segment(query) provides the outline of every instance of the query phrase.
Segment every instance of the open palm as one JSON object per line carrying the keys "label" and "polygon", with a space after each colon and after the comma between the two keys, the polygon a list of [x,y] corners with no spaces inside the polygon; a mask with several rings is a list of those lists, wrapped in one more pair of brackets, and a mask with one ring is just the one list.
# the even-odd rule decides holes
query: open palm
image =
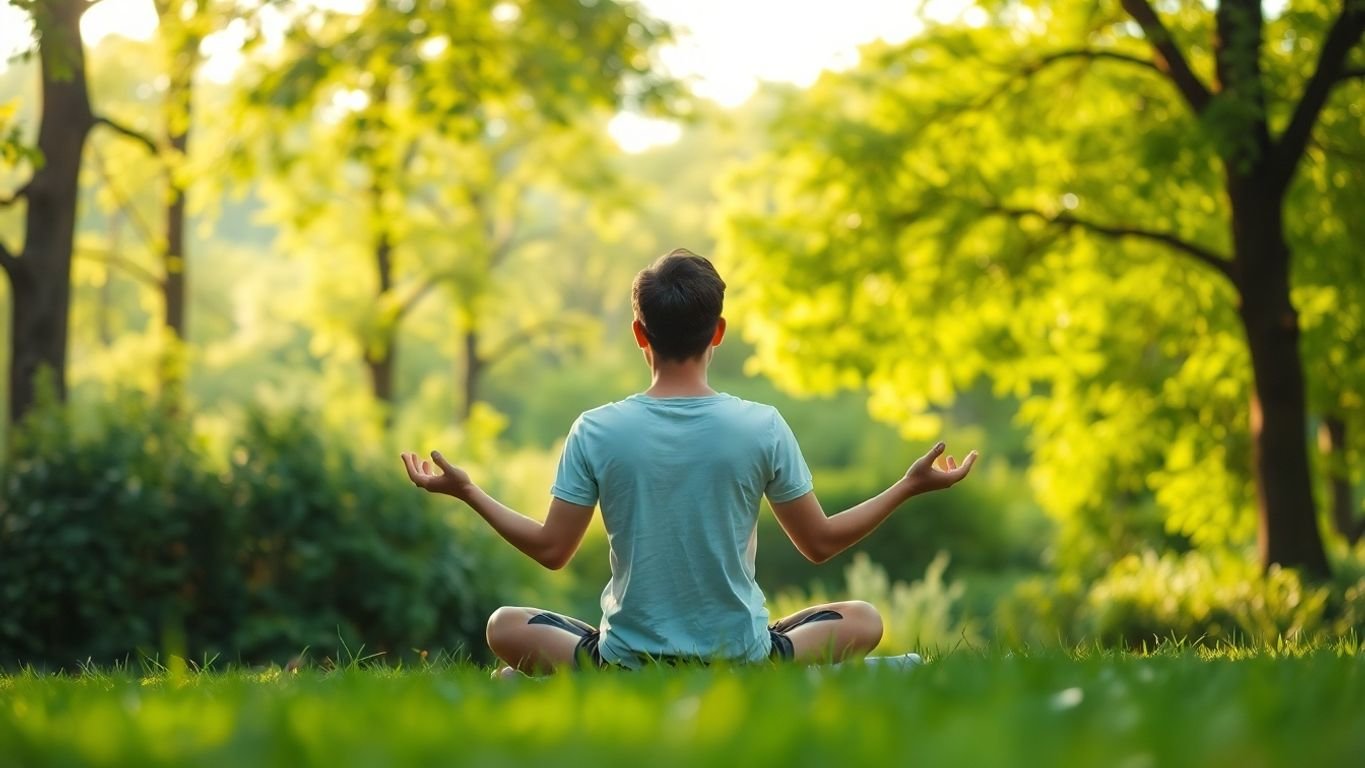
{"label": "open palm", "polygon": [[960,481],[968,474],[978,455],[975,450],[970,451],[960,466],[952,456],[943,456],[947,446],[940,441],[926,454],[914,462],[905,474],[905,478],[917,493],[946,489]]}
{"label": "open palm", "polygon": [[431,456],[440,472],[435,471],[430,461],[420,459],[416,453],[406,452],[401,454],[408,475],[414,484],[432,493],[442,493],[462,499],[473,485],[471,478],[467,472],[450,464],[438,451],[432,451]]}

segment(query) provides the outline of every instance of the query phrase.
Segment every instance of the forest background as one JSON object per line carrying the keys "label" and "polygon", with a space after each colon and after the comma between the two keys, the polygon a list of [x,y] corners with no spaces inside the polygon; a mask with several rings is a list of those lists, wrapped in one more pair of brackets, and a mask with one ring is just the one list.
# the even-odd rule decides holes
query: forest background
{"label": "forest background", "polygon": [[[0,238],[9,369],[0,529],[0,664],[68,665],[162,653],[268,662],[362,647],[397,658],[447,649],[480,657],[485,615],[501,602],[541,604],[592,620],[609,565],[599,521],[567,570],[545,574],[518,560],[468,510],[422,497],[403,481],[397,452],[442,447],[498,498],[534,516],[545,506],[562,437],[579,412],[646,387],[647,373],[630,335],[629,280],[656,256],[680,246],[714,258],[728,282],[729,335],[711,371],[714,388],[776,405],[796,431],[826,509],[839,510],[881,490],[935,439],[985,456],[969,484],[912,502],[853,550],[818,569],[801,559],[766,510],[759,525],[758,577],[777,612],[823,597],[871,599],[888,614],[886,649],[1255,641],[1348,635],[1365,627],[1365,304],[1365,11],[1355,2],[981,2],[924,14],[916,35],[862,47],[857,61],[806,86],[766,84],[737,107],[706,100],[664,66],[665,51],[685,33],[632,3],[399,0],[354,5],[157,0],[153,35],[79,42],[79,0],[11,0],[36,29],[0,74]],[[622,112],[676,123],[676,140],[627,153],[609,130]],[[234,67],[204,72],[221,48],[237,52]]]}

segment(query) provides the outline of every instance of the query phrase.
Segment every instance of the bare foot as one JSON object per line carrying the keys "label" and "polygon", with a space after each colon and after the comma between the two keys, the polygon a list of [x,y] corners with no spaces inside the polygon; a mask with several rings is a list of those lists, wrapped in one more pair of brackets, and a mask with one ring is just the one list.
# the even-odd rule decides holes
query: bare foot
{"label": "bare foot", "polygon": [[523,677],[522,673],[509,666],[504,666],[494,671],[491,675],[491,679],[511,680]]}

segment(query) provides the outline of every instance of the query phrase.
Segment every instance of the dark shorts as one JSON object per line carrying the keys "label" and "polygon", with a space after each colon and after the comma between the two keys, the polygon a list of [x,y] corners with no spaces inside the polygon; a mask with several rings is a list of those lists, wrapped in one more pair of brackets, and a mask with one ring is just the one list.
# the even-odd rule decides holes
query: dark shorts
{"label": "dark shorts", "polygon": [[[575,655],[579,667],[606,669],[619,667],[601,658],[599,647],[601,634],[599,629],[578,620],[552,613],[544,612],[533,616],[528,623],[554,626],[574,634],[580,638],[576,646]],[[795,619],[789,618],[772,624],[768,627],[771,649],[768,659],[773,662],[791,661],[794,657],[793,643],[786,633],[800,626],[810,623],[844,618],[838,612],[830,610],[815,611]],[[671,657],[651,658],[651,661],[672,665],[707,665],[707,660],[699,658]]]}

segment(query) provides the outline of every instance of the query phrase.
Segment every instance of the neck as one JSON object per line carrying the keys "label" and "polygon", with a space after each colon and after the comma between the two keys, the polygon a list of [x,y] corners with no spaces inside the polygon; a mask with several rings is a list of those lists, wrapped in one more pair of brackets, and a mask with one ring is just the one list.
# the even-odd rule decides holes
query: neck
{"label": "neck", "polygon": [[653,397],[689,397],[713,395],[717,393],[708,385],[707,374],[709,353],[692,360],[682,361],[651,361],[652,380],[651,387],[643,394]]}

